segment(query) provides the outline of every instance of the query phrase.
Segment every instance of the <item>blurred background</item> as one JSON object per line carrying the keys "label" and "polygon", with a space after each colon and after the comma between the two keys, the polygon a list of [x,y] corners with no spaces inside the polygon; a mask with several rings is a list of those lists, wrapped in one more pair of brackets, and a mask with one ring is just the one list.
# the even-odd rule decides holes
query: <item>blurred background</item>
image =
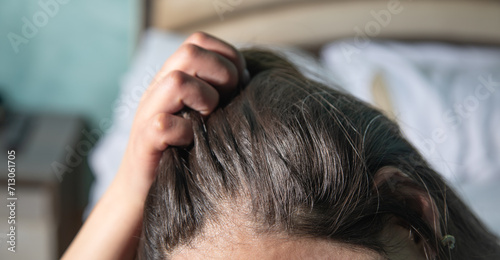
{"label": "blurred background", "polygon": [[13,110],[53,112],[82,115],[90,124],[95,125],[102,116],[111,116],[111,106],[117,95],[120,78],[128,67],[137,39],[140,26],[140,1],[126,0],[94,1],[67,0],[65,1],[1,1],[0,6],[0,32],[2,36],[0,52],[0,89],[6,105]]}
{"label": "blurred background", "polygon": [[[188,34],[199,30],[208,32],[240,46],[265,45],[283,53],[302,67],[304,73],[333,87],[342,88],[361,99],[378,107],[400,124],[404,133],[429,161],[462,195],[478,214],[495,232],[500,233],[500,208],[495,200],[500,194],[497,188],[500,183],[500,135],[496,131],[500,126],[500,0],[452,0],[444,1],[422,0],[168,0],[29,0],[23,1],[5,0],[0,2],[0,197],[7,205],[14,201],[15,207],[0,207],[0,259],[56,259],[64,252],[85,218],[112,180],[121,160],[138,100],[161,65],[178,47]],[[15,166],[15,190],[7,189],[14,175],[8,172]],[[13,225],[16,236],[8,235]],[[8,151],[15,151],[15,155],[7,156]],[[12,213],[16,223],[11,225]]]}
{"label": "blurred background", "polygon": [[1,207],[0,236],[0,259],[56,259],[71,240],[80,225],[84,208],[87,203],[88,191],[93,177],[86,163],[89,146],[95,144],[94,138],[86,139],[82,134],[82,129],[97,129],[106,130],[111,125],[105,120],[111,120],[113,104],[118,95],[121,78],[129,66],[141,25],[140,17],[141,2],[132,0],[88,1],[76,0],[56,1],[44,0],[12,1],[0,1],[0,135],[2,176],[1,197],[4,204],[7,197],[6,149],[16,150],[16,192],[13,197],[17,198],[16,217],[16,254],[7,250],[7,235],[10,225],[6,222],[9,212],[5,206]]}

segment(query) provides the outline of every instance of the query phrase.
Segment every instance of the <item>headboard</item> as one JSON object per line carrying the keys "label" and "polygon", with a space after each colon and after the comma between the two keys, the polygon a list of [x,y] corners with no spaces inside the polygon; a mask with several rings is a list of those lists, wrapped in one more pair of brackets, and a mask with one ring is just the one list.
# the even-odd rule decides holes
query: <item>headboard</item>
{"label": "headboard", "polygon": [[306,47],[318,46],[332,40],[349,37],[387,38],[405,40],[436,40],[463,43],[480,43],[500,45],[500,0],[326,0],[145,0],[145,18],[147,26],[159,29],[188,34],[200,30],[210,33],[232,42],[249,42],[296,45]]}

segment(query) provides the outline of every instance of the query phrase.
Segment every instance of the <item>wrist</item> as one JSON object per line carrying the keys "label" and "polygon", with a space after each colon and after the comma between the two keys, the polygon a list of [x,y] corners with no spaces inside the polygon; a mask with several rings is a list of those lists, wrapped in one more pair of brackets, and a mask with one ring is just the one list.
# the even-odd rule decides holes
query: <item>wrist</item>
{"label": "wrist", "polygon": [[127,201],[127,204],[133,203],[139,205],[143,207],[151,185],[153,181],[145,178],[141,178],[140,174],[130,169],[120,169],[116,175],[110,187],[113,192],[115,197],[120,200]]}

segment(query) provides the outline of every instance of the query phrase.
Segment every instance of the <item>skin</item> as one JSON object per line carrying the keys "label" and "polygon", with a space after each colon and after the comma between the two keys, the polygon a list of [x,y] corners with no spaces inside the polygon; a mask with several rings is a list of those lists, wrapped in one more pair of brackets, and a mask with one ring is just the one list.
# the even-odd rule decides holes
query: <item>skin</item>
{"label": "skin", "polygon": [[299,240],[270,237],[261,238],[256,241],[215,247],[205,247],[205,245],[195,250],[187,250],[174,255],[173,260],[202,259],[261,259],[265,260],[270,259],[335,259],[382,260],[386,258],[374,252],[359,248],[352,248],[347,245],[310,239],[299,239]]}
{"label": "skin", "polygon": [[424,242],[415,238],[415,232],[410,233],[407,228],[397,224],[397,218],[390,219],[391,224],[383,232],[381,239],[390,245],[387,249],[387,255],[383,255],[377,252],[368,249],[339,242],[303,237],[294,237],[278,234],[257,234],[252,222],[247,219],[244,212],[249,212],[245,208],[226,206],[230,208],[217,224],[211,223],[207,224],[202,232],[190,245],[180,246],[173,251],[170,259],[175,260],[220,259],[260,259],[264,260],[279,259],[314,259],[347,260],[355,259],[360,260],[377,260],[394,259],[417,260],[426,259]]}
{"label": "skin", "polygon": [[[181,46],[166,62],[142,97],[135,117],[127,147],[120,167],[111,185],[98,203],[61,259],[134,259],[140,234],[145,199],[155,176],[155,169],[158,165],[161,154],[168,146],[180,146],[189,145],[193,140],[192,123],[178,114],[185,106],[207,116],[215,109],[220,99],[234,90],[239,83],[248,81],[249,77],[243,57],[233,46],[212,36],[202,33],[194,33]],[[196,247],[180,248],[174,252],[174,259],[296,259],[385,259],[372,251],[351,247],[343,244],[312,239],[257,235],[247,229],[240,229],[241,225],[237,225],[242,218],[235,218],[224,226],[206,230],[204,236],[197,239]],[[423,247],[415,243],[405,243],[401,251],[407,255],[419,255]],[[408,240],[408,230],[399,231],[388,231],[390,239]]]}

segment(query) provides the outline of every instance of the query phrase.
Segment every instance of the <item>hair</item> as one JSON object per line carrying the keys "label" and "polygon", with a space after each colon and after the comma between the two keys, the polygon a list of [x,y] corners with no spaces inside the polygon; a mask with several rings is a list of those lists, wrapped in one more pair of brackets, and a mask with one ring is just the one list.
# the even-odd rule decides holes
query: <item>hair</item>
{"label": "hair", "polygon": [[[193,121],[194,143],[189,147],[170,147],[163,152],[156,179],[150,190],[145,205],[142,236],[138,252],[139,259],[168,259],[175,248],[191,244],[208,223],[216,220],[224,210],[224,205],[244,201],[250,209],[247,217],[254,225],[257,232],[265,234],[285,234],[291,237],[309,237],[340,242],[369,249],[385,254],[391,247],[381,237],[381,233],[388,224],[388,219],[394,217],[418,233],[419,238],[435,253],[438,259],[489,259],[500,256],[498,240],[474,215],[455,193],[402,135],[397,125],[376,109],[351,96],[306,78],[287,60],[273,53],[261,50],[243,51],[251,77],[249,84],[241,87],[230,101],[220,105],[207,119],[192,111],[184,115]],[[437,225],[426,222],[419,211],[416,200],[403,191],[407,187],[425,192],[435,204]],[[379,186],[374,184],[376,173],[389,165],[400,170],[407,180],[403,183],[382,182]],[[442,244],[440,234],[450,234],[456,237],[456,248],[452,249]]]}

